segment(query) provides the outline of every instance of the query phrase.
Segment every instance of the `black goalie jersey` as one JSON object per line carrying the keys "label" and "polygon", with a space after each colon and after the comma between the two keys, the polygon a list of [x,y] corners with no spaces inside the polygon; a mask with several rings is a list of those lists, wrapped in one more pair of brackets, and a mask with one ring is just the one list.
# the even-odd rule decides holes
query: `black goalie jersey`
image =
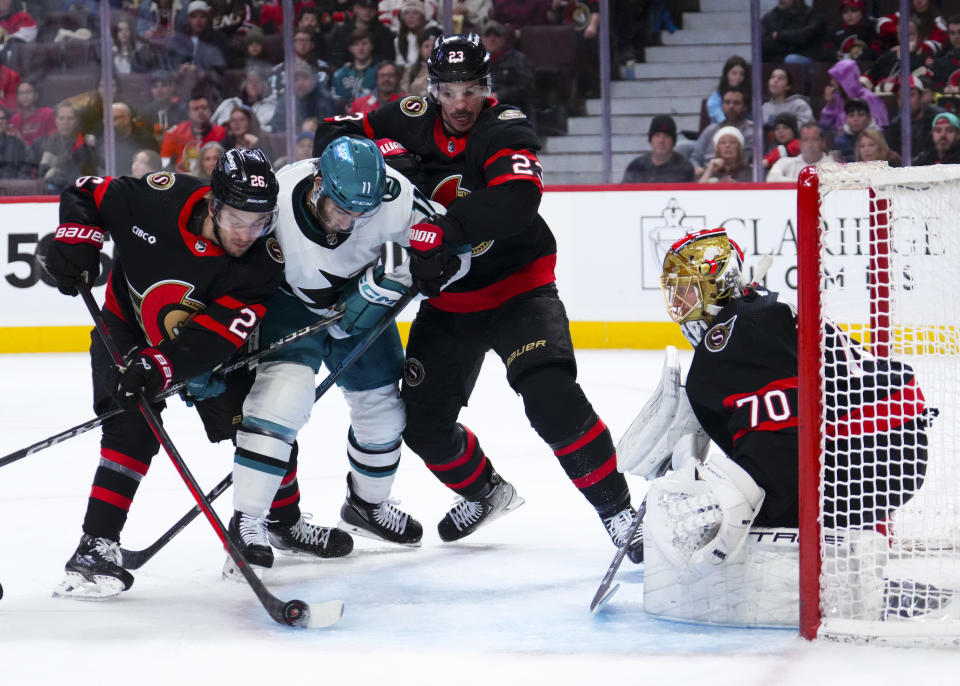
{"label": "black goalie jersey", "polygon": [[282,275],[282,254],[274,238],[258,239],[241,258],[234,258],[200,235],[203,220],[207,215],[207,185],[192,176],[160,172],[138,179],[131,177],[82,177],[60,196],[60,226],[98,227],[109,233],[115,244],[115,264],[108,283],[105,309],[127,324],[123,342],[155,346],[171,361],[176,381],[202,373],[232,355],[265,314],[264,302],[275,292]]}
{"label": "black goalie jersey", "polygon": [[[755,526],[798,526],[798,387],[797,332],[794,310],[777,299],[777,295],[757,288],[729,302],[716,317],[696,349],[686,382],[686,391],[695,415],[711,439],[754,478],[767,495]],[[904,503],[921,485],[926,463],[926,429],[928,412],[911,367],[898,361],[871,358],[862,347],[838,329],[828,324],[826,371],[827,422],[825,429],[826,490],[824,526],[869,526],[884,520],[892,509]]]}
{"label": "black goalie jersey", "polygon": [[430,304],[445,311],[464,312],[492,309],[512,296],[555,281],[556,243],[552,233],[537,211],[543,188],[542,169],[536,154],[541,145],[523,112],[490,99],[473,127],[465,137],[450,137],[445,134],[437,107],[424,98],[411,96],[366,114],[348,115],[328,119],[318,132],[313,155],[319,156],[328,143],[339,135],[363,135],[373,139],[389,138],[398,142],[420,159],[419,174],[411,179],[429,199],[443,204],[464,229],[472,247],[471,269],[465,277],[449,285],[439,297],[431,298]]}

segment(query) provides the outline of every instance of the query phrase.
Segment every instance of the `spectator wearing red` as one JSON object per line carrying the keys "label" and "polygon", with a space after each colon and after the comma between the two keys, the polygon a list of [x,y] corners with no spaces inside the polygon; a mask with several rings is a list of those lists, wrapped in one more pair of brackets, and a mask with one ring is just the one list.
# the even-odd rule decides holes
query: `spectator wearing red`
{"label": "spectator wearing red", "polygon": [[33,146],[36,140],[51,133],[55,130],[55,113],[50,107],[38,107],[39,96],[33,84],[27,81],[23,81],[18,85],[16,97],[18,108],[11,117],[10,126],[19,132],[28,147]]}
{"label": "spectator wearing red", "polygon": [[[931,0],[911,0],[910,18],[917,21],[920,40],[918,47],[924,54],[931,56],[937,56],[947,44],[948,40],[947,27]],[[877,35],[891,48],[899,43],[898,37],[899,11],[879,18],[876,24]]]}
{"label": "spectator wearing red", "polygon": [[211,140],[221,142],[227,133],[225,128],[211,122],[212,111],[208,97],[201,93],[195,93],[190,98],[188,105],[188,119],[169,129],[162,140],[160,153],[165,169],[172,163],[176,171],[193,173],[197,170],[199,162],[199,151],[203,144]]}
{"label": "spectator wearing red", "polygon": [[358,98],[353,101],[349,109],[349,114],[360,114],[376,110],[382,106],[408,95],[399,89],[400,75],[399,67],[395,63],[389,62],[381,62],[376,69],[376,90],[372,93]]}
{"label": "spectator wearing red", "polygon": [[[891,92],[899,79],[901,66],[900,46],[894,46],[884,52],[880,56],[863,75],[864,82],[876,92]],[[910,17],[908,29],[909,41],[909,60],[911,74],[925,73],[928,66],[932,66],[934,59],[924,48],[925,43],[920,25],[916,18]]]}
{"label": "spectator wearing red", "polygon": [[797,117],[791,112],[782,112],[773,119],[772,128],[773,145],[762,160],[762,165],[765,170],[769,170],[779,159],[798,155],[800,151],[799,131]]}
{"label": "spectator wearing red", "polygon": [[936,59],[931,66],[931,77],[933,90],[946,94],[955,95],[960,93],[960,15],[952,15],[946,21],[948,37],[950,44],[950,50]]}
{"label": "spectator wearing red", "polygon": [[17,106],[17,92],[21,79],[20,75],[12,69],[4,65],[0,65],[0,104],[9,111],[13,111]]}
{"label": "spectator wearing red", "polygon": [[35,19],[27,12],[23,10],[20,2],[13,0],[0,0],[0,32],[3,38],[0,43],[11,40],[26,42],[35,42],[38,34],[38,29]]}

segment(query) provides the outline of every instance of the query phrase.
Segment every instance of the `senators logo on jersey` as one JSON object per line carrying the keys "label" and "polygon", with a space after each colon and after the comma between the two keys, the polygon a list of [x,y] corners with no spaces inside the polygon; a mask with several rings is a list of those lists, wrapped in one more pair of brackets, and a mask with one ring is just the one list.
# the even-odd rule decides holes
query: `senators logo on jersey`
{"label": "senators logo on jersey", "polygon": [[434,188],[430,197],[430,200],[437,202],[448,208],[455,199],[466,197],[471,192],[460,185],[464,177],[460,174],[449,176],[441,180]]}
{"label": "senators logo on jersey", "polygon": [[151,286],[142,296],[130,288],[130,296],[141,327],[151,345],[157,345],[162,341],[176,338],[181,327],[206,307],[204,303],[188,298],[194,291],[193,285],[179,281],[164,281]]}

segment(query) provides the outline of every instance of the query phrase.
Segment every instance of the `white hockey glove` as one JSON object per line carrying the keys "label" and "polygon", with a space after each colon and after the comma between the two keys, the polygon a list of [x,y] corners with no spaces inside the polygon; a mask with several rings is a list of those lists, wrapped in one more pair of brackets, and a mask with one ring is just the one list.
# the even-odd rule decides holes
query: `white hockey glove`
{"label": "white hockey glove", "polygon": [[689,583],[708,574],[717,566],[734,557],[743,546],[750,528],[764,500],[764,494],[745,470],[715,449],[704,464],[692,459],[681,459],[681,469],[652,482],[647,496],[648,508],[644,523],[647,540],[658,548],[664,556],[677,570],[678,581]]}
{"label": "white hockey glove", "polygon": [[673,346],[667,346],[659,385],[621,438],[617,446],[618,471],[631,473],[651,480],[662,474],[679,439],[686,434],[697,434],[702,447],[706,445],[708,439],[697,421],[681,384],[681,374],[678,350]]}

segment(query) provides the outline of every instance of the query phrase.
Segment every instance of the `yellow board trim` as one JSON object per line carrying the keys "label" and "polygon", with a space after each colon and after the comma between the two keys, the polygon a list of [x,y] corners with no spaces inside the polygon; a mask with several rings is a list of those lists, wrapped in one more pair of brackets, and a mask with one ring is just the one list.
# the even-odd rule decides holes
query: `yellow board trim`
{"label": "yellow board trim", "polygon": [[[570,328],[575,347],[579,349],[663,349],[667,344],[682,347],[687,345],[679,328],[671,322],[571,322]],[[80,352],[89,350],[91,326],[64,326],[60,327],[0,327],[0,353],[29,353]],[[410,322],[399,322],[398,327],[405,346],[410,327]]]}

